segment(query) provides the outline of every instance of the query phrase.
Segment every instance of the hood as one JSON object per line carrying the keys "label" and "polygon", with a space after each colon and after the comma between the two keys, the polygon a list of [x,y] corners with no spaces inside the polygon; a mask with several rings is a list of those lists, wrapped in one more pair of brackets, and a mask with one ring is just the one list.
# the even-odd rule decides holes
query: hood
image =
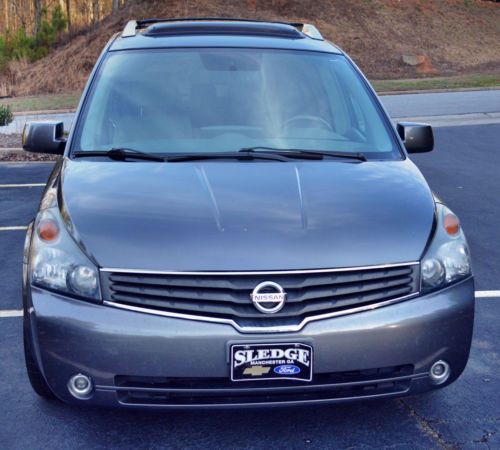
{"label": "hood", "polygon": [[399,263],[419,260],[430,235],[434,214],[434,201],[426,181],[413,163],[409,159],[402,161],[352,163],[335,161],[279,162],[226,162],[218,161],[179,163],[122,162],[65,160],[61,185],[65,214],[86,251],[103,267],[112,268],[176,271],[222,271],[314,269]]}

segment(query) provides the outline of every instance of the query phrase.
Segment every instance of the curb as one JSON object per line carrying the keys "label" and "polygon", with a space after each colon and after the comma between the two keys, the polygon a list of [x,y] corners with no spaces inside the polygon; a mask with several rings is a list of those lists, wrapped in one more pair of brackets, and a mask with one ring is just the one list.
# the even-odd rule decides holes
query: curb
{"label": "curb", "polygon": [[34,115],[32,116],[40,115],[61,114],[66,114],[75,113],[77,109],[56,109],[52,110],[46,110],[24,111],[17,111],[13,112],[14,117],[15,116],[28,115]]}
{"label": "curb", "polygon": [[6,165],[16,165],[37,164],[54,164],[55,162],[56,161],[51,161],[23,160],[13,160],[15,161],[4,160],[0,159],[0,167]]}
{"label": "curb", "polygon": [[[433,89],[411,90],[405,90],[383,91],[376,91],[379,96],[393,95],[418,94],[439,93],[462,92],[487,91],[496,90],[500,90],[500,86],[494,86],[490,87],[481,87],[459,88],[439,88]],[[382,79],[378,81],[383,81]]]}
{"label": "curb", "polygon": [[489,113],[471,113],[452,115],[422,116],[400,117],[401,118],[391,117],[391,121],[394,123],[401,122],[425,122],[430,124],[434,127],[456,126],[479,125],[497,124],[500,123],[500,112],[493,112]]}
{"label": "curb", "polygon": [[26,154],[25,150],[21,148],[0,148],[0,155],[11,154]]}

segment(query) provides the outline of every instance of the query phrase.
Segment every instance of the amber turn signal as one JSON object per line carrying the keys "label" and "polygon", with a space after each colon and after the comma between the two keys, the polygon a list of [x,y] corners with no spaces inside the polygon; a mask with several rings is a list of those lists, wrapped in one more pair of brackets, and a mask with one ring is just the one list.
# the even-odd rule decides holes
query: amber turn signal
{"label": "amber turn signal", "polygon": [[52,219],[46,219],[41,221],[38,225],[37,232],[39,237],[44,241],[51,241],[55,240],[58,236],[60,231],[58,223]]}
{"label": "amber turn signal", "polygon": [[443,221],[443,225],[446,231],[449,235],[456,235],[460,230],[460,224],[459,220],[457,216],[451,213],[449,213],[444,216]]}

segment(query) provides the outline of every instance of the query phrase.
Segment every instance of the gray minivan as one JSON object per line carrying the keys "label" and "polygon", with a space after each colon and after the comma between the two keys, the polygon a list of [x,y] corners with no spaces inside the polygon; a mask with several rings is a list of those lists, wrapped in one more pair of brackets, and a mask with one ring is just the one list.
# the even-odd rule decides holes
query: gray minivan
{"label": "gray minivan", "polygon": [[24,340],[27,369],[33,389],[42,396],[77,404],[163,408],[240,407],[322,403],[390,397],[424,392],[451,384],[462,372],[469,356],[474,314],[474,287],[468,248],[459,220],[433,193],[408,154],[432,150],[434,142],[430,125],[401,122],[394,128],[371,86],[346,54],[321,36],[313,25],[221,19],[133,20],[107,44],[90,77],[68,137],[58,122],[31,122],[24,128],[23,145],[27,151],[62,154],[51,174],[36,217],[28,229],[23,262]]}

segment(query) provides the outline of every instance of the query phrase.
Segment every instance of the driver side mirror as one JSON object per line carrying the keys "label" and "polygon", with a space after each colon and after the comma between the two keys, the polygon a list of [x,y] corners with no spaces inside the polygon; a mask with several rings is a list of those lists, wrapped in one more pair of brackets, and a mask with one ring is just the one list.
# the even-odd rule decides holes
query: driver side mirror
{"label": "driver side mirror", "polygon": [[22,137],[22,145],[24,150],[29,152],[55,154],[63,155],[66,143],[66,139],[64,135],[64,126],[63,122],[51,121],[40,121],[38,122],[29,122],[25,125]]}
{"label": "driver side mirror", "polygon": [[397,131],[404,143],[408,153],[420,153],[432,151],[434,146],[434,139],[431,125],[411,122],[401,122],[397,124]]}

